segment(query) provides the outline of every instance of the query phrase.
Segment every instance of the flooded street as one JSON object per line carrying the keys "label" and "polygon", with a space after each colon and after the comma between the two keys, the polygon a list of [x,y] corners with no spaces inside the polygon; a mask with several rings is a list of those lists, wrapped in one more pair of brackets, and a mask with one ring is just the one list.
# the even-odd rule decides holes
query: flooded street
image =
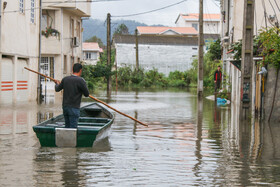
{"label": "flooded street", "polygon": [[[238,124],[237,110],[233,104],[226,107],[216,107],[213,101],[204,99],[198,108],[196,92],[181,90],[131,91],[120,91],[112,93],[111,98],[107,98],[101,93],[97,97],[107,102],[113,107],[143,122],[150,124],[148,128],[141,126],[130,119],[115,113],[115,118],[109,138],[95,144],[93,148],[41,148],[32,127],[41,121],[62,113],[61,106],[61,101],[57,101],[53,104],[38,106],[33,103],[27,103],[15,106],[0,106],[0,186],[7,186],[112,186],[190,186],[219,186],[280,185],[280,150],[278,146],[280,142],[280,124],[261,124],[257,122],[253,124]],[[90,103],[91,99],[85,99],[83,105]]]}

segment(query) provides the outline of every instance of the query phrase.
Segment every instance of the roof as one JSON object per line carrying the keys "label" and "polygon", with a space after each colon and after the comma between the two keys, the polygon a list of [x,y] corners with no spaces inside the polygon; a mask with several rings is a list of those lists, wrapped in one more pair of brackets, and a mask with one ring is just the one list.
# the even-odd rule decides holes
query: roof
{"label": "roof", "polygon": [[[186,46],[197,46],[198,44],[198,37],[196,36],[176,35],[139,35],[138,38],[138,44],[141,45],[167,45]],[[115,45],[122,44],[135,44],[135,36],[133,35],[124,35],[116,34],[113,40]],[[220,35],[218,34],[204,34],[204,38],[205,40],[209,39],[213,39],[214,40],[218,39]]]}
{"label": "roof", "polygon": [[[196,36],[189,36],[183,35],[185,36],[179,35],[139,35],[138,37],[138,41],[139,45],[181,45],[185,46],[185,45],[189,46],[193,46],[198,44],[198,37]],[[120,44],[135,44],[135,36],[133,35],[122,35],[116,34],[114,37],[114,43],[115,45]]]}
{"label": "roof", "polygon": [[163,35],[167,32],[169,31],[173,32],[178,35],[196,35],[199,33],[192,27],[161,27],[143,26],[138,26],[137,29],[140,35],[143,34],[161,35]]}
{"label": "roof", "polygon": [[101,52],[102,49],[100,48],[97,42],[83,42],[83,43],[82,47],[83,51],[97,51]]}
{"label": "roof", "polygon": [[[179,15],[175,23],[177,23],[177,22],[180,16],[181,17],[185,20],[188,21],[197,21],[199,18],[199,13],[191,13],[187,14],[179,14]],[[204,14],[203,17],[204,21],[220,21],[221,15],[222,14]]]}

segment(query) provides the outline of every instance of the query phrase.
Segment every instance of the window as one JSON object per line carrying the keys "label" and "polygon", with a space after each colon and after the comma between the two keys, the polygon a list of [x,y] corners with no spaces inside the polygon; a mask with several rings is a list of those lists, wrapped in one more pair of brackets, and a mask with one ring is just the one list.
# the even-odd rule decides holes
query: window
{"label": "window", "polygon": [[81,22],[77,21],[76,31],[78,39],[79,38],[81,38],[80,35],[81,28],[80,27],[80,23]]}
{"label": "window", "polygon": [[[54,78],[54,57],[41,57],[41,73],[42,73],[53,78]],[[42,76],[41,81],[44,81],[44,79]],[[49,81],[51,80],[46,80]]]}
{"label": "window", "polygon": [[63,73],[66,74],[67,74],[67,55],[64,55],[64,69]]}
{"label": "window", "polygon": [[91,52],[86,52],[86,59],[91,59]]}
{"label": "window", "polygon": [[95,52],[93,52],[91,58],[93,60],[97,60],[97,53]]}
{"label": "window", "polygon": [[74,19],[71,19],[70,26],[70,31],[71,33],[70,34],[73,39],[74,37]]}
{"label": "window", "polygon": [[196,29],[197,31],[198,29],[198,24],[196,23],[192,23],[192,27]]}
{"label": "window", "polygon": [[31,11],[30,9],[31,13],[31,23],[35,23],[35,0],[31,0]]}
{"label": "window", "polygon": [[71,73],[73,71],[74,59],[73,55],[71,58]]}
{"label": "window", "polygon": [[20,13],[24,13],[24,0],[19,0],[19,11]]}

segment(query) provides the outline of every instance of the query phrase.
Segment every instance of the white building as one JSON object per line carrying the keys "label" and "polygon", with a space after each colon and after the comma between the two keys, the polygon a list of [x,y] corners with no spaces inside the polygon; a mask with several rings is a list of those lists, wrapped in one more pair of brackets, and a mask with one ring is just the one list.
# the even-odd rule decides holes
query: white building
{"label": "white building", "polygon": [[[197,56],[198,50],[198,38],[196,37],[181,36],[159,35],[138,35],[139,66],[146,71],[151,70],[154,68],[158,69],[158,71],[167,75],[171,72],[176,70],[180,71],[184,71],[190,69],[193,59]],[[123,67],[127,66],[132,68],[135,67],[136,61],[135,39],[135,35],[115,35],[114,42],[116,50],[116,63],[118,67]]]}
{"label": "white building", "polygon": [[30,73],[23,68],[26,66],[32,69],[38,70],[38,56],[39,52],[38,48],[39,44],[39,16],[38,1],[34,0],[10,0],[6,1],[0,1],[1,14],[0,23],[0,100],[0,105],[6,104],[31,101],[32,100],[36,100],[37,96],[37,75]]}
{"label": "white building", "polygon": [[[55,78],[56,79],[61,80],[63,77],[71,74],[73,64],[80,62],[83,56],[82,53],[82,17],[90,17],[91,8],[90,3],[83,0],[77,0],[72,2],[63,2],[57,3],[57,0],[43,0],[42,23],[42,51],[41,68],[41,72]],[[54,82],[47,82],[47,85],[43,79],[42,82],[42,93],[51,99],[54,95]],[[51,32],[45,32],[49,30]],[[47,91],[46,93],[45,88]]]}
{"label": "white building", "polygon": [[[220,34],[220,24],[221,18],[220,14],[204,14],[203,17],[203,25],[204,33],[207,34]],[[175,23],[177,27],[192,27],[196,29],[198,32],[199,26],[199,14],[197,13],[191,13],[187,14],[179,14],[179,15],[176,20]]]}
{"label": "white building", "polygon": [[100,58],[100,53],[104,52],[103,51],[102,48],[100,48],[97,42],[84,42],[82,46],[83,54],[83,60],[86,64],[91,65],[96,65]]}

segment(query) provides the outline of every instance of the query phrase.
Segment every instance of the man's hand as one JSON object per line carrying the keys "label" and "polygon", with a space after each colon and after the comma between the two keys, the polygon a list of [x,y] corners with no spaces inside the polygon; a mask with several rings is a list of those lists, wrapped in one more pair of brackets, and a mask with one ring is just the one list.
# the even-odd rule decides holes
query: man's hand
{"label": "man's hand", "polygon": [[216,83],[216,79],[214,82]]}
{"label": "man's hand", "polygon": [[62,82],[58,80],[53,81],[56,83],[54,84],[60,84]]}

